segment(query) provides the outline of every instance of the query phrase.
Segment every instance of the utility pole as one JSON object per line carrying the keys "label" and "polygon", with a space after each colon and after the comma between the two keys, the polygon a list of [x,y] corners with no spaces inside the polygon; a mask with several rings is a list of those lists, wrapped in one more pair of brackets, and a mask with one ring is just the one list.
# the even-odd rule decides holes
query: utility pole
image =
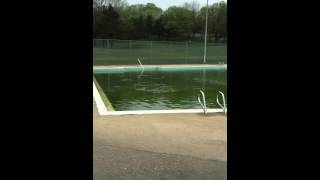
{"label": "utility pole", "polygon": [[206,59],[207,45],[207,33],[208,19],[208,0],[207,0],[206,9],[206,16],[205,29],[205,33],[204,48],[204,56],[203,63],[205,64],[206,63]]}

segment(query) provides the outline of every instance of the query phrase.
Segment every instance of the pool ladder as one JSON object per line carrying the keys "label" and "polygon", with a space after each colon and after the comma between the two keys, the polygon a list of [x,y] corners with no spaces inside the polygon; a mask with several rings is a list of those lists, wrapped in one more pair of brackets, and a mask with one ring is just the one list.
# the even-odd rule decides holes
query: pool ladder
{"label": "pool ladder", "polygon": [[139,62],[140,66],[142,69],[142,70],[139,75],[138,78],[140,79],[143,74],[144,70],[144,67],[141,62],[139,58],[137,58],[138,62]]}
{"label": "pool ladder", "polygon": [[[220,106],[225,114],[227,114],[227,105],[225,101],[225,99],[224,92],[223,94],[220,90],[219,93],[217,96],[216,100],[218,105]],[[221,94],[223,103],[223,106],[219,101],[219,95],[220,94]]]}
{"label": "pool ladder", "polygon": [[141,62],[139,58],[137,58],[138,61],[142,69],[144,70],[144,67]]}
{"label": "pool ladder", "polygon": [[[218,105],[220,106],[225,114],[227,114],[227,105],[225,101],[225,99],[224,92],[223,94],[220,90],[219,93],[217,96],[216,100]],[[207,112],[207,108],[205,98],[205,94],[201,89],[200,92],[202,99],[203,102],[201,102],[201,99],[199,95],[198,96],[198,101],[202,107],[202,108],[204,112],[205,115]],[[223,100],[222,104],[220,103],[219,98],[219,94],[222,96],[222,102]]]}
{"label": "pool ladder", "polygon": [[201,89],[200,92],[202,96],[203,103],[202,104],[199,94],[198,97],[198,101],[202,107],[205,115],[207,112],[207,107],[206,107],[205,94],[204,93]]}

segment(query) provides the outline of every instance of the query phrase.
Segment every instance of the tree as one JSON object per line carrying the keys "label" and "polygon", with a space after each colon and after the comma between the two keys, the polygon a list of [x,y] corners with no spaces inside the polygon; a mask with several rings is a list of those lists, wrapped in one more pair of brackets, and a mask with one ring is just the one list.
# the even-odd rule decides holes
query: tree
{"label": "tree", "polygon": [[217,38],[224,38],[222,39],[226,40],[227,34],[227,4],[223,1],[217,4],[217,6],[218,6],[216,10],[217,11],[216,14],[216,30]]}
{"label": "tree", "polygon": [[148,39],[152,39],[152,37],[154,30],[155,21],[160,17],[162,13],[162,9],[158,7],[151,3],[147,3],[146,5],[140,4],[132,5],[125,8],[122,14],[122,18],[121,18],[127,30],[126,34],[130,34],[131,38],[128,39],[130,39],[134,38],[138,39],[142,39],[146,38]]}
{"label": "tree", "polygon": [[199,2],[198,2],[194,0],[193,1],[188,3],[187,1],[184,5],[184,9],[185,8],[191,11],[192,13],[192,31],[194,37],[195,33],[199,32],[199,30],[197,22],[197,17],[199,13],[200,6]]}
{"label": "tree", "polygon": [[158,40],[162,40],[164,39],[165,31],[163,23],[163,20],[161,16],[160,17],[160,18],[155,21],[153,28],[153,34],[157,36]]}
{"label": "tree", "polygon": [[152,33],[153,27],[153,20],[151,15],[147,15],[146,19],[145,20],[145,31],[149,37]]}
{"label": "tree", "polygon": [[[204,34],[206,7],[199,8],[199,3],[195,0],[185,3],[183,7],[179,7],[173,6],[164,11],[152,3],[143,4],[127,5],[126,0],[93,0],[93,29],[94,35],[99,35],[104,34],[103,38],[137,39],[177,40],[184,40],[195,39],[195,34]],[[226,40],[227,36],[227,2],[220,2],[209,5],[208,30],[208,35],[209,41],[213,39],[212,37],[217,40],[222,39]]]}
{"label": "tree", "polygon": [[[226,3],[222,1],[222,2],[211,4],[213,5],[209,6],[208,13],[208,36],[214,36],[214,40],[218,40],[221,38],[226,39],[227,33],[227,5]],[[201,28],[201,31],[204,35],[204,25],[205,21],[206,7],[201,7],[197,22],[198,24],[198,28]],[[209,40],[211,39],[210,37]]]}
{"label": "tree", "polygon": [[93,0],[93,8],[99,8],[103,6],[104,4],[105,6],[105,0]]}
{"label": "tree", "polygon": [[147,3],[142,9],[142,11],[144,15],[144,16],[148,16],[152,17],[152,20],[158,19],[160,17],[162,13],[162,9],[156,6],[155,4],[151,3]]}
{"label": "tree", "polygon": [[178,7],[174,6],[169,8],[164,12],[163,17],[163,23],[165,31],[166,31],[167,39],[177,39],[175,40],[182,39],[189,39],[192,32],[192,12],[182,7]]}
{"label": "tree", "polygon": [[103,34],[107,36],[109,38],[117,38],[119,34],[118,34],[121,22],[120,21],[119,15],[109,3],[109,5],[108,7],[104,6],[101,7],[101,13],[98,14],[96,21],[96,31],[95,33],[99,34]]}
{"label": "tree", "polygon": [[112,7],[117,8],[122,7],[127,5],[127,4],[126,0],[93,0],[93,4],[95,6],[93,6],[94,8],[97,7],[107,6],[112,5]]}

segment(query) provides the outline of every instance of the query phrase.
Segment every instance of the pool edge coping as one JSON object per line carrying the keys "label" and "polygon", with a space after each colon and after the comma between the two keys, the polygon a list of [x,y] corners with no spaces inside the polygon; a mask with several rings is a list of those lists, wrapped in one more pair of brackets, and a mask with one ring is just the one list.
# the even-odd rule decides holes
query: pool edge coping
{"label": "pool edge coping", "polygon": [[[98,108],[99,105],[98,111],[100,107],[100,109],[102,112],[115,111],[114,107],[113,107],[111,102],[107,96],[103,91],[101,87],[95,77],[93,75],[93,88],[94,94],[93,94]],[[105,110],[102,110],[104,109],[100,106],[104,106]]]}
{"label": "pool edge coping", "polygon": [[[101,116],[111,116],[116,115],[114,116],[129,115],[138,115],[157,114],[177,114],[196,113],[204,113],[202,109],[174,109],[172,110],[146,110],[128,111],[109,111],[101,113],[98,114]],[[207,114],[214,113],[224,113],[224,111],[222,109],[218,108],[215,108],[211,109],[207,109]]]}
{"label": "pool edge coping", "polygon": [[193,70],[198,70],[198,68],[206,68],[204,69],[210,68],[208,69],[214,68],[214,70],[227,70],[227,64],[175,64],[171,65],[142,65],[144,66],[136,65],[111,65],[97,66],[93,66],[93,73],[100,73],[115,72],[122,72],[120,73],[127,72],[131,72],[150,71],[161,71],[180,70],[188,70],[186,71]]}

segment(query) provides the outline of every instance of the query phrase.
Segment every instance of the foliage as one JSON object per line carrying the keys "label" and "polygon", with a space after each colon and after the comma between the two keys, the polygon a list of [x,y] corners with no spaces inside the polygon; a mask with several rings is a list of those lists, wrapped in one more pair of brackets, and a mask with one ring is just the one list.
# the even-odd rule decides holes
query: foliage
{"label": "foliage", "polygon": [[[204,31],[205,16],[206,12],[206,7],[202,7],[201,10],[198,2],[194,0],[179,7],[174,6],[170,7],[164,11],[153,3],[129,5],[123,0],[93,0],[93,31],[95,37],[106,38],[133,39],[154,40],[195,40],[200,37],[202,38]],[[216,40],[222,39],[226,40],[227,36],[227,3],[222,1],[209,6],[208,23],[209,42],[212,38]]]}

